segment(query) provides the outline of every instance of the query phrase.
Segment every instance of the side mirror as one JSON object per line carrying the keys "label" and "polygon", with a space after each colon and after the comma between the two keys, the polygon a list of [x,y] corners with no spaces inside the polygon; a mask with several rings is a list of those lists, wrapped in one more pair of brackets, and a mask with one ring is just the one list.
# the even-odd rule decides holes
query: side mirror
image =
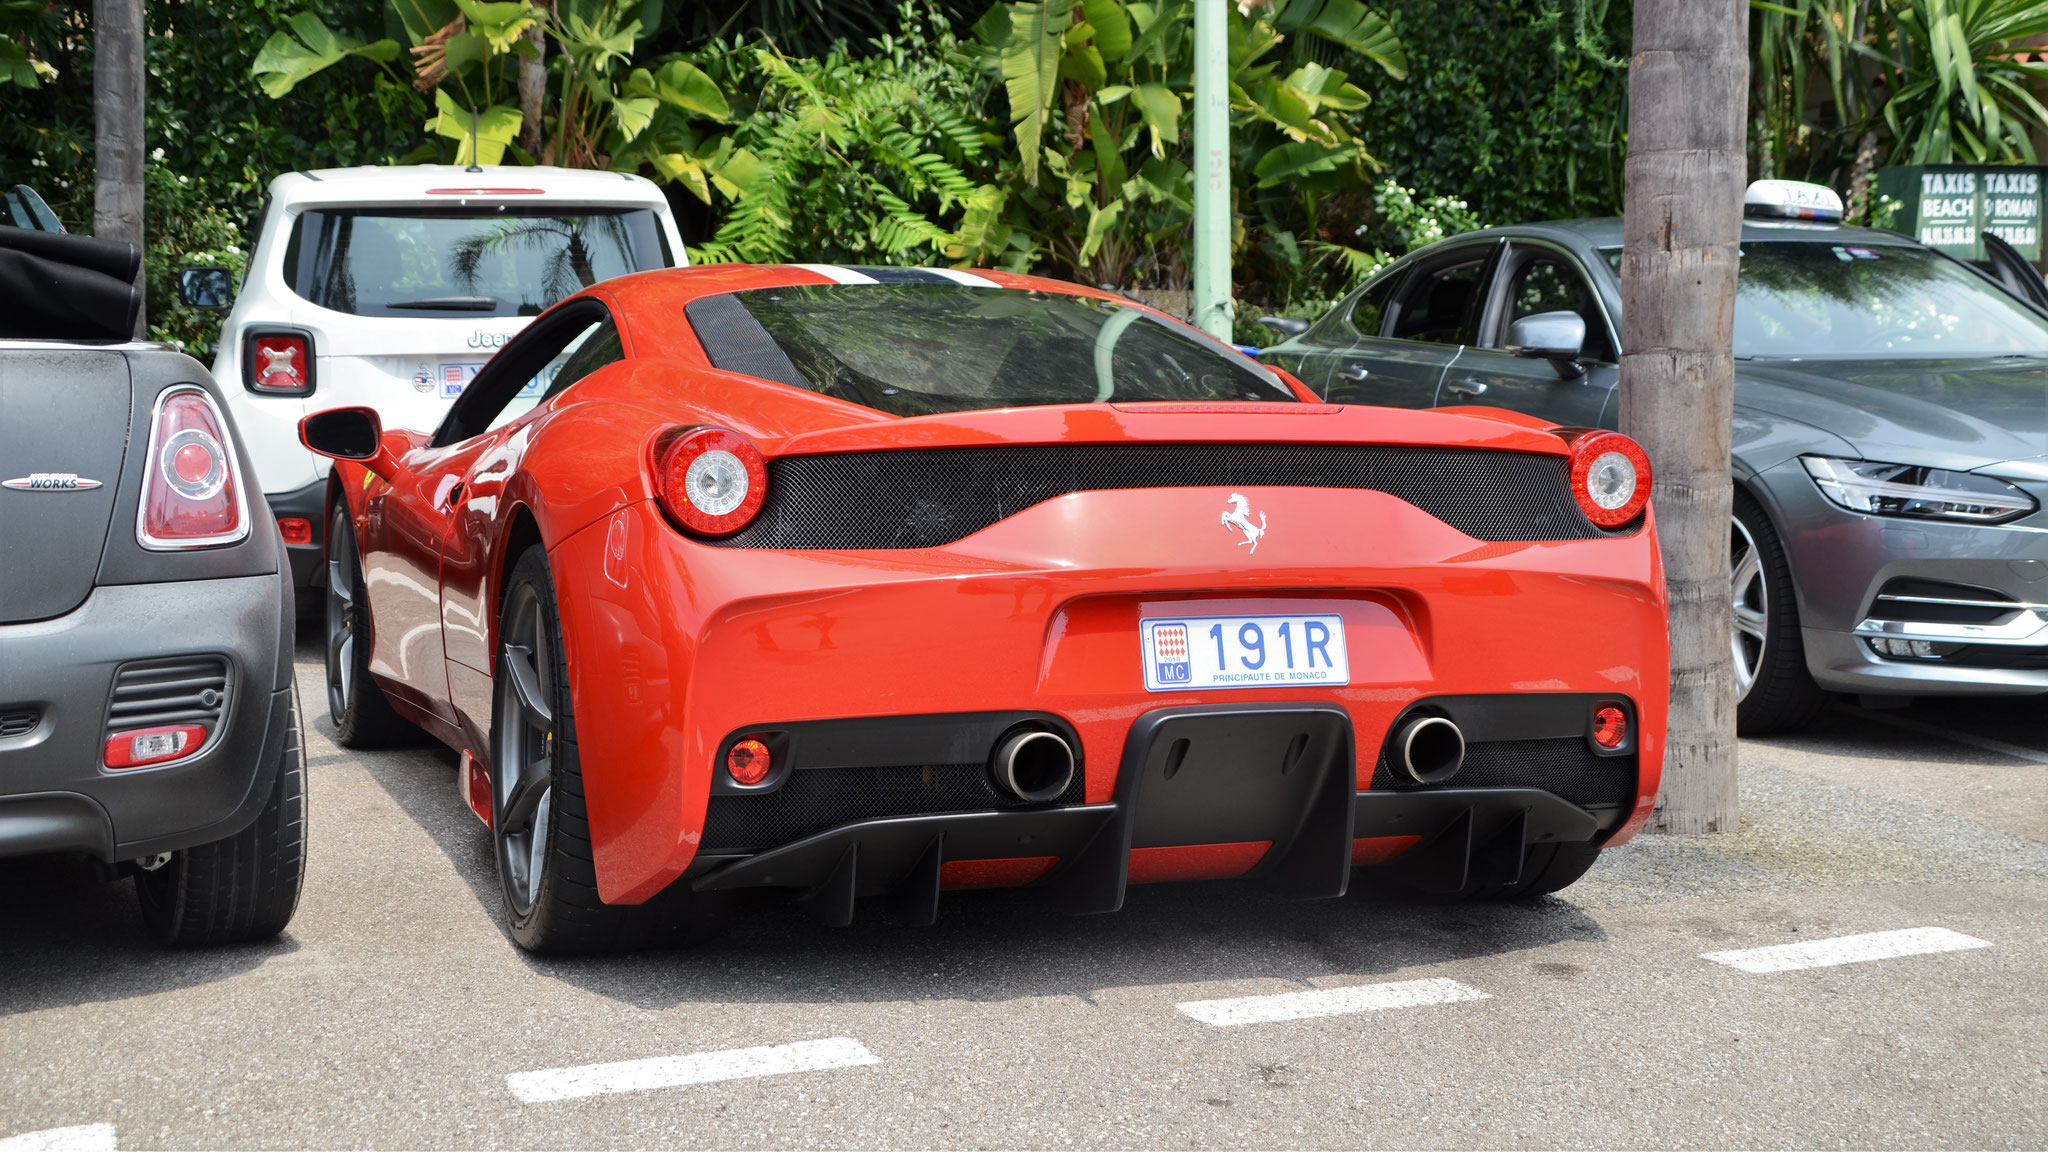
{"label": "side mirror", "polygon": [[176,276],[178,295],[185,304],[196,309],[224,313],[231,309],[234,292],[231,279],[226,269],[215,267],[194,266],[179,269]]}
{"label": "side mirror", "polygon": [[1277,316],[1261,316],[1256,322],[1290,338],[1306,332],[1310,326],[1309,322],[1300,318]]}
{"label": "side mirror", "polygon": [[300,421],[300,438],[305,447],[318,454],[336,459],[371,462],[372,471],[381,471],[374,462],[382,453],[382,422],[374,408],[358,406],[329,409],[306,416]]}
{"label": "side mirror", "polygon": [[1586,323],[1578,313],[1566,309],[1529,315],[1513,322],[1508,333],[1507,346],[1518,355],[1551,359],[1571,359],[1580,356],[1586,337]]}

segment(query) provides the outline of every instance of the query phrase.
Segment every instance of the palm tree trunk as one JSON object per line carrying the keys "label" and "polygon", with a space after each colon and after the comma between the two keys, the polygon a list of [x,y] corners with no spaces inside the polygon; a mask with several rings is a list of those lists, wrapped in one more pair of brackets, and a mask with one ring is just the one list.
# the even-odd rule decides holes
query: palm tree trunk
{"label": "palm tree trunk", "polygon": [[1737,828],[1735,706],[1729,589],[1733,364],[1731,344],[1745,170],[1744,125],[1748,65],[1745,0],[1638,0],[1634,6],[1622,277],[1625,351],[1621,363],[1621,429],[1644,445],[1655,471],[1654,499],[1670,601],[1671,687],[1658,829],[1674,833],[1732,832]]}
{"label": "palm tree trunk", "polygon": [[[144,246],[144,176],[145,146],[143,108],[145,68],[144,53],[145,38],[142,0],[94,0],[95,204],[93,233],[96,237]],[[146,334],[146,307],[137,313],[136,337]],[[138,292],[144,276],[138,272]]]}

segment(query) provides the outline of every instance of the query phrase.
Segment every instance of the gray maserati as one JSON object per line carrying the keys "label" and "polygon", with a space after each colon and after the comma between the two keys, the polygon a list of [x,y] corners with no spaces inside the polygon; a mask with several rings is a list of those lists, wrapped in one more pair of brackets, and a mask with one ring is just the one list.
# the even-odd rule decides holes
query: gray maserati
{"label": "gray maserati", "polygon": [[[1839,200],[1825,188],[1760,181],[1747,198],[1735,319],[1734,510],[1730,583],[1740,728],[1746,735],[1785,730],[1809,721],[1835,692],[1877,696],[2048,693],[2048,337],[2038,273],[1997,243],[1998,278],[1895,233],[1839,225]],[[1261,354],[1333,401],[1411,407],[1488,405],[1520,410],[1567,426],[1616,426],[1622,222],[1609,218],[1500,227],[1447,238],[1392,263],[1315,323],[1274,322],[1290,338]]]}

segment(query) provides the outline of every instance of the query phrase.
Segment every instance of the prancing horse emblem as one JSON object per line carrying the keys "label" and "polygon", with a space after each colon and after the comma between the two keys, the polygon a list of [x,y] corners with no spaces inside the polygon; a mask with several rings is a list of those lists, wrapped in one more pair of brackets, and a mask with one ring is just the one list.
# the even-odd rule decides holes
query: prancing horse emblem
{"label": "prancing horse emblem", "polygon": [[1228,498],[1231,507],[1220,516],[1221,526],[1238,530],[1244,534],[1245,539],[1239,542],[1240,546],[1248,546],[1253,554],[1266,532],[1266,515],[1262,512],[1258,514],[1258,524],[1252,523],[1248,498],[1241,494],[1233,493]]}

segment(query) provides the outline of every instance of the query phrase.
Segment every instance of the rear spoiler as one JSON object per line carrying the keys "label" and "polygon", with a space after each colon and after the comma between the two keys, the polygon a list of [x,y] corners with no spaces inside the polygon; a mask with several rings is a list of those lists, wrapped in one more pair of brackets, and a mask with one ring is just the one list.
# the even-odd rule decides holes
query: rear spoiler
{"label": "rear spoiler", "polygon": [[0,314],[0,337],[63,340],[127,340],[133,336],[143,296],[135,281],[143,256],[136,245],[57,233],[0,225],[0,299],[10,303]]}

